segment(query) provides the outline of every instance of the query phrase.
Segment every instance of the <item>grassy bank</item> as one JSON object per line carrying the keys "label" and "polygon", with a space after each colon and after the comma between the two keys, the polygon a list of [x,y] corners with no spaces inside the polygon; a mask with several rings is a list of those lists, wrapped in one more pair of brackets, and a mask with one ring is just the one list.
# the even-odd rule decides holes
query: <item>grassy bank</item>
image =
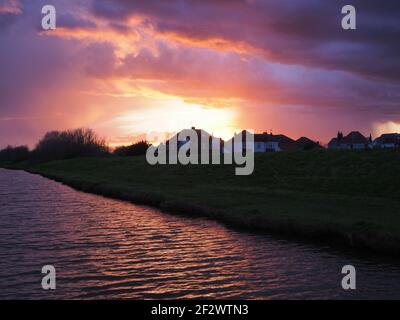
{"label": "grassy bank", "polygon": [[322,151],[285,153],[256,154],[255,171],[252,176],[235,176],[233,166],[149,166],[143,157],[123,158],[116,157],[77,159],[36,164],[21,163],[12,167],[35,172],[82,190],[129,201],[156,206],[165,210],[193,215],[206,215],[235,226],[289,234],[371,249],[375,251],[396,254],[400,253],[400,152],[395,150],[380,150],[364,152],[332,152]]}

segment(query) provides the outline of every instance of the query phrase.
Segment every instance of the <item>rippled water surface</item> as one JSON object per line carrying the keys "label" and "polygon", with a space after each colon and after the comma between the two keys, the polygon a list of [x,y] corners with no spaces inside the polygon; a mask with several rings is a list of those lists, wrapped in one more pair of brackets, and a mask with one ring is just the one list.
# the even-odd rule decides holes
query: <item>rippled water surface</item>
{"label": "rippled water surface", "polygon": [[[166,214],[154,209],[83,193],[44,178],[19,171],[0,170],[0,299],[75,298],[95,299],[112,298],[146,299],[187,298],[250,298],[254,299],[345,298],[400,298],[400,262],[381,258],[369,258],[309,244],[277,239],[273,237],[238,232],[206,219],[194,219]],[[341,289],[341,267],[352,263],[357,269],[357,290],[350,292]],[[57,290],[49,292],[41,289],[41,267],[48,264],[54,265],[57,271]]]}

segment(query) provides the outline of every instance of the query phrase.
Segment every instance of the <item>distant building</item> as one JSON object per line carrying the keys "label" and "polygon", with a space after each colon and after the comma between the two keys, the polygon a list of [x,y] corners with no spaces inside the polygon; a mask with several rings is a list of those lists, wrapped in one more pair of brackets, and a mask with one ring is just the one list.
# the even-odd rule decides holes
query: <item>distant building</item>
{"label": "distant building", "polygon": [[[202,147],[208,149],[210,153],[218,151],[222,153],[243,152],[247,149],[252,150],[257,153],[271,152],[290,151],[309,150],[317,148],[322,148],[320,144],[306,137],[302,137],[297,140],[294,140],[287,136],[282,134],[274,135],[275,134],[265,132],[260,134],[254,134],[244,130],[234,135],[229,141],[223,141],[222,139],[214,137],[203,130],[192,127],[191,129],[195,131],[198,138],[198,141],[199,155]],[[179,133],[185,133],[186,130],[182,130],[164,143],[162,145],[166,150],[168,154],[173,153],[178,153],[180,148],[185,145],[192,143],[189,138],[182,140],[179,139]],[[252,135],[254,139],[254,145],[248,146],[246,144],[246,135]],[[202,139],[203,136],[206,139]]]}
{"label": "distant building", "polygon": [[281,134],[277,135],[270,133],[264,133],[260,134],[254,134],[254,151],[260,153],[260,152],[281,151],[285,151],[300,150],[301,146],[294,140],[286,136]]}
{"label": "distant building", "polygon": [[332,139],[328,144],[328,149],[355,150],[363,150],[367,149],[372,148],[372,137],[367,138],[357,131],[353,131],[344,137],[342,132],[338,132],[337,137]]}
{"label": "distant building", "polygon": [[189,139],[191,138],[187,137],[183,140],[178,139],[181,133],[183,135],[190,132],[195,132],[197,136],[197,140],[196,142],[198,150],[197,152],[200,156],[202,148],[205,150],[209,150],[210,154],[214,151],[222,152],[224,144],[224,142],[221,138],[217,138],[210,134],[204,130],[193,127],[190,129],[186,129],[182,130],[178,133],[177,133],[164,143],[161,144],[161,146],[165,146],[165,149],[168,155],[172,153],[178,154],[179,150],[186,144],[189,146],[194,142]]}
{"label": "distant building", "polygon": [[306,137],[302,137],[297,140],[296,141],[297,145],[303,150],[321,149],[322,147],[319,142],[316,142]]}
{"label": "distant building", "polygon": [[382,134],[381,136],[374,140],[373,144],[374,148],[399,148],[400,146],[400,134],[396,133],[392,133],[388,134]]}
{"label": "distant building", "polygon": [[242,130],[241,132],[237,133],[235,133],[233,137],[227,141],[223,142],[223,153],[230,154],[228,153],[239,152],[245,152],[246,149],[253,150],[253,145],[247,146],[246,139],[247,134],[248,135],[252,135],[254,138],[254,135],[250,132],[246,130]]}

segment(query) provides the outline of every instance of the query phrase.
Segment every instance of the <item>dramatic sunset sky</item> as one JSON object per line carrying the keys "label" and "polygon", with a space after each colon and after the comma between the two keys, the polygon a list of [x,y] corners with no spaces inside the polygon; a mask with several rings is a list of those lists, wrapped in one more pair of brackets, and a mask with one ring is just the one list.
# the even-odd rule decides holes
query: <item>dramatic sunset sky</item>
{"label": "dramatic sunset sky", "polygon": [[[28,0],[0,0],[0,147],[10,144],[34,144],[46,131],[80,127],[92,127],[113,145],[130,142],[149,132],[169,132],[193,126],[200,127],[225,138],[239,128],[284,133],[295,138],[305,135],[325,143],[338,131],[360,130],[363,134],[400,131],[400,0],[279,0]],[[341,9],[346,3],[357,7],[357,31],[344,31],[341,27]],[[41,7],[50,3],[57,8],[57,30],[41,31]]]}

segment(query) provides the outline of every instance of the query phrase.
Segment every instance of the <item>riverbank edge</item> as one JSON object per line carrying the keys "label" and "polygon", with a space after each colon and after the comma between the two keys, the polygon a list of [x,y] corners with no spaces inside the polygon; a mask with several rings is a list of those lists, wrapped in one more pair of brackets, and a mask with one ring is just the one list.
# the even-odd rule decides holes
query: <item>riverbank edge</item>
{"label": "riverbank edge", "polygon": [[367,251],[382,255],[398,256],[400,253],[400,239],[375,234],[355,229],[350,230],[343,228],[337,224],[329,224],[317,226],[313,225],[301,225],[289,219],[270,219],[266,217],[251,217],[244,219],[231,214],[226,210],[215,209],[208,207],[196,205],[182,201],[173,200],[161,194],[153,193],[143,193],[133,194],[120,190],[95,183],[76,179],[67,178],[60,175],[51,174],[30,168],[21,168],[9,166],[3,166],[4,169],[19,170],[38,175],[63,184],[76,190],[102,196],[113,199],[125,201],[139,205],[144,205],[156,208],[166,213],[183,215],[187,217],[206,217],[233,228],[248,232],[267,233],[288,238],[296,238],[306,240],[313,243],[326,244],[336,247],[340,247],[360,251]]}

